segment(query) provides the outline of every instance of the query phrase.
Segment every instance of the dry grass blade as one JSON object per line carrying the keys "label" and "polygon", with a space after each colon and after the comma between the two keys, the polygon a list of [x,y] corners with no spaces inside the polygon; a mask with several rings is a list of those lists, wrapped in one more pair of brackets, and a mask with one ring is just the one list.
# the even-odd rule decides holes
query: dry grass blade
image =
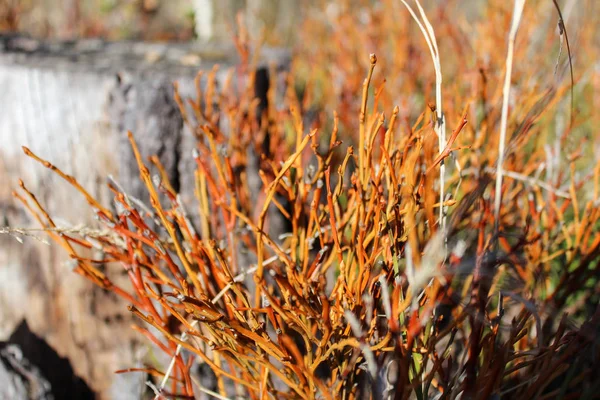
{"label": "dry grass blade", "polygon": [[495,230],[497,235],[500,223],[500,210],[502,198],[502,190],[503,168],[505,155],[506,135],[508,120],[509,104],[515,42],[517,33],[523,12],[525,0],[515,0],[514,4],[512,21],[508,37],[508,47],[506,59],[506,65],[503,89],[502,94],[503,96],[501,121],[497,164],[496,173],[494,214],[495,222]]}

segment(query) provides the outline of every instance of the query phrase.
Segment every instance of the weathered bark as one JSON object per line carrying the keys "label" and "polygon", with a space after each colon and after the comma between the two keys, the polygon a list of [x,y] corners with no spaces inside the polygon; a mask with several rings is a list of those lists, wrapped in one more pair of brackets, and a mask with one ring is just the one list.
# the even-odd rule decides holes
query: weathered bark
{"label": "weathered bark", "polygon": [[[54,218],[57,225],[64,227],[77,224],[94,225],[92,211],[82,197],[64,181],[23,154],[21,148],[22,144],[75,177],[91,194],[106,204],[111,204],[111,196],[105,184],[107,175],[112,174],[130,194],[145,200],[147,196],[138,179],[139,173],[126,138],[126,130],[132,131],[144,157],[157,154],[166,168],[175,187],[180,187],[184,201],[193,198],[193,184],[189,183],[193,140],[186,130],[173,98],[172,81],[178,80],[183,96],[194,93],[193,79],[199,69],[211,69],[217,58],[225,73],[226,65],[234,65],[236,59],[228,49],[202,48],[186,45],[129,43],[78,42],[69,44],[49,43],[14,37],[0,37],[0,183],[0,226],[38,227],[11,196],[20,177]],[[139,374],[127,382],[112,373],[118,369],[139,366],[143,355],[140,337],[128,327],[132,322],[123,302],[112,294],[95,287],[71,271],[63,250],[26,237],[22,245],[9,235],[0,235],[0,339],[7,337],[23,318],[27,321],[32,330],[71,362],[75,373],[83,378],[103,398],[136,398],[135,390],[140,390]],[[128,286],[127,278],[119,266],[106,265],[106,272],[116,284]],[[284,64],[286,58],[276,52],[265,55],[265,60]]]}

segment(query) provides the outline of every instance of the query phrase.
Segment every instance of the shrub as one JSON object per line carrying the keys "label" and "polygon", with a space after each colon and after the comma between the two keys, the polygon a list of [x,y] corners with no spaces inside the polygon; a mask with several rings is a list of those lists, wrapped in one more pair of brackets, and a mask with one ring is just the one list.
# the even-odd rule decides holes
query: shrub
{"label": "shrub", "polygon": [[[576,115],[564,128],[557,126],[557,117],[574,111],[560,101],[569,93],[569,84],[526,84],[528,65],[516,66],[512,108],[502,110],[502,99],[510,95],[500,82],[506,54],[494,54],[478,72],[459,54],[453,58],[439,53],[433,28],[422,9],[412,10],[428,38],[435,68],[401,70],[400,86],[370,85],[379,61],[371,54],[362,87],[358,83],[355,60],[345,47],[312,46],[340,57],[339,69],[329,80],[318,67],[294,82],[302,63],[294,65],[283,104],[276,104],[275,88],[270,88],[268,108],[258,114],[251,80],[245,90],[218,95],[218,107],[212,107],[214,82],[209,79],[207,92],[186,103],[176,94],[184,118],[198,138],[194,152],[199,216],[190,217],[155,156],[151,160],[154,176],[138,151],[131,132],[129,136],[150,201],[150,208],[111,183],[119,212],[97,203],[75,179],[25,148],[27,154],[62,176],[87,199],[109,234],[61,232],[32,193],[20,184],[27,197],[17,194],[52,237],[63,246],[77,264],[76,271],[94,283],[127,299],[131,311],[144,323],[134,328],[174,360],[163,372],[151,365],[141,370],[159,378],[150,385],[159,397],[192,396],[200,391],[224,398],[236,394],[251,398],[458,398],[581,398],[593,396],[600,312],[596,279],[600,267],[599,200],[600,163],[593,164],[581,141],[568,140],[586,127],[586,116]],[[429,84],[427,73],[437,76],[436,103],[413,115],[413,106],[391,107],[390,103]],[[131,278],[131,288],[116,287],[96,266],[97,261],[121,263]],[[190,369],[199,362],[214,371],[218,394],[201,386]],[[377,41],[392,28],[384,11],[371,14],[371,30]],[[332,41],[357,37],[361,25],[340,21]],[[504,48],[504,36],[498,38],[482,25],[489,44]],[[442,85],[440,67],[447,60],[452,78],[447,86]],[[105,258],[93,261],[81,254],[92,248],[102,249]],[[340,108],[330,122],[313,108]],[[391,35],[405,45],[416,47],[417,36]],[[459,33],[452,33],[453,20],[438,25],[450,33],[463,51]],[[248,148],[261,155],[258,171],[246,155]],[[395,72],[396,53],[388,52],[387,75]],[[264,183],[259,193],[249,183],[252,173]],[[442,109],[441,88],[453,99]],[[524,48],[517,42],[515,59],[524,59]],[[509,129],[504,152],[499,131]],[[339,72],[342,90],[331,87]],[[496,162],[504,157],[499,181]],[[453,130],[446,141],[444,123]],[[523,26],[527,32],[537,29],[533,24]],[[507,21],[502,12],[491,17]],[[312,95],[321,89],[319,102]],[[560,133],[550,141],[552,129]]]}

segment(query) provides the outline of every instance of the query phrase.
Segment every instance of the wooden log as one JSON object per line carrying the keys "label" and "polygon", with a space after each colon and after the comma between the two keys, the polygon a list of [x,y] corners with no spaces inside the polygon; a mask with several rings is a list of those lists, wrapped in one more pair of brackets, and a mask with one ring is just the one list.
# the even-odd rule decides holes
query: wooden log
{"label": "wooden log", "polygon": [[[237,62],[232,49],[184,44],[110,43],[94,40],[67,43],[38,41],[18,36],[0,36],[0,183],[0,226],[31,228],[37,226],[10,194],[20,178],[50,212],[58,226],[66,227],[80,224],[93,225],[92,210],[76,191],[50,171],[24,155],[20,146],[25,146],[73,176],[94,196],[106,204],[111,204],[111,196],[105,184],[107,175],[112,174],[130,194],[144,198],[145,193],[139,182],[137,168],[126,140],[126,130],[132,130],[144,157],[158,154],[174,185],[180,188],[185,199],[191,199],[193,187],[189,182],[193,142],[185,127],[173,98],[172,81],[178,81],[183,96],[194,93],[193,79],[199,69],[208,70],[217,62],[223,65],[222,74]],[[0,338],[5,339],[24,318],[33,332],[48,342],[60,355],[69,359],[76,374],[84,379],[100,398],[138,398],[145,377],[133,373],[131,379],[115,378],[113,371],[140,365],[146,343],[140,346],[140,337],[128,327],[132,322],[123,302],[112,294],[95,287],[71,271],[70,263],[62,250],[25,236],[22,245],[11,235],[0,235]],[[127,278],[119,266],[106,266],[106,272],[117,284],[128,285]],[[287,62],[286,52],[266,51],[263,58],[265,63],[274,62],[284,67]]]}

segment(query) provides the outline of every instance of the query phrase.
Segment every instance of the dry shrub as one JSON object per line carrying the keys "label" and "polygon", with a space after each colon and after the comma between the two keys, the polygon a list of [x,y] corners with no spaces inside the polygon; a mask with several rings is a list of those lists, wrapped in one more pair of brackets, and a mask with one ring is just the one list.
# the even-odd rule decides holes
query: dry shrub
{"label": "dry shrub", "polygon": [[[174,360],[169,366],[148,365],[143,371],[158,377],[151,385],[157,397],[191,396],[203,392],[226,398],[376,398],[592,398],[598,385],[598,274],[600,267],[599,207],[600,163],[591,156],[586,138],[594,117],[579,107],[596,76],[577,70],[573,110],[569,109],[570,81],[564,50],[554,76],[555,51],[561,38],[538,16],[549,10],[545,4],[526,5],[515,47],[513,81],[501,193],[490,184],[496,179],[507,37],[513,10],[498,0],[481,10],[485,18],[451,13],[448,5],[429,12],[439,45],[445,103],[442,116],[448,127],[448,140],[438,141],[441,110],[434,105],[435,71],[420,31],[415,31],[405,7],[387,1],[351,14],[341,2],[328,11],[332,21],[311,20],[305,47],[296,60],[283,103],[276,103],[275,88],[269,89],[269,106],[259,114],[251,79],[244,91],[227,87],[217,96],[212,78],[194,100],[178,100],[185,118],[198,139],[195,153],[198,218],[189,215],[156,158],[151,158],[153,177],[130,136],[151,206],[146,206],[112,185],[119,212],[97,203],[72,178],[25,148],[26,153],[61,175],[84,195],[108,233],[100,235],[61,231],[27,188],[20,197],[50,235],[70,253],[81,275],[126,299],[143,324],[135,328]],[[131,277],[131,288],[118,288],[96,267],[98,261],[120,263]],[[199,363],[208,365],[215,375],[215,391],[200,386],[191,369]],[[103,260],[84,258],[85,249],[102,249]],[[439,194],[440,166],[446,166],[446,193]],[[263,155],[256,171],[247,150]],[[254,174],[264,183],[259,191],[247,183]],[[593,45],[585,32],[580,34],[580,48]],[[377,48],[380,61],[366,55],[371,47]],[[501,200],[498,214],[493,213],[496,198]]]}

